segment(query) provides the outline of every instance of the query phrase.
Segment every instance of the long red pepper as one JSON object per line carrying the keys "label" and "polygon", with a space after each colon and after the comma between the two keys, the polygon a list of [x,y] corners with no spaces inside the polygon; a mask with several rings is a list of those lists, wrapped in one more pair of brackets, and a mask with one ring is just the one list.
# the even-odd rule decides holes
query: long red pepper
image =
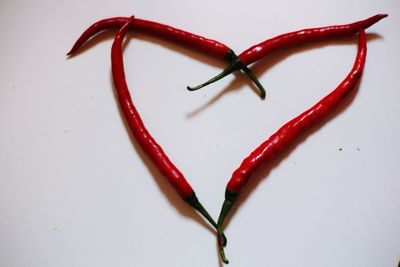
{"label": "long red pepper", "polygon": [[[217,226],[215,222],[201,204],[196,196],[194,191],[178,168],[171,162],[159,144],[154,139],[147,130],[142,121],[138,112],[133,104],[125,78],[124,68],[122,52],[122,42],[128,28],[134,20],[134,17],[130,17],[121,28],[115,38],[112,47],[111,55],[112,67],[112,72],[115,86],[117,93],[120,106],[131,131],[142,148],[160,170],[167,178],[171,184],[181,197],[191,206],[199,212],[215,227]],[[222,237],[222,243],[226,242],[225,237]]]}
{"label": "long red pepper", "polygon": [[[133,23],[130,24],[129,28],[138,32],[148,34],[168,40],[197,50],[213,56],[219,59],[228,61],[232,64],[238,61],[236,54],[226,45],[215,40],[210,39],[185,31],[166,25],[151,21],[135,18]],[[86,30],[82,34],[75,43],[67,55],[73,55],[86,42],[95,35],[107,29],[116,28],[120,28],[130,19],[125,17],[116,17],[101,20],[93,24]],[[265,96],[265,90],[259,82],[254,74],[247,67],[243,66],[243,70],[255,84],[257,84],[261,94]]]}
{"label": "long red pepper", "polygon": [[[226,187],[225,198],[218,220],[218,233],[222,233],[223,224],[226,217],[239,195],[241,191],[250,178],[252,173],[262,164],[270,162],[279,154],[299,139],[305,131],[319,123],[350,93],[356,86],[360,79],[364,66],[367,52],[365,31],[361,28],[359,31],[359,39],[358,50],[354,65],[346,78],[342,81],[338,87],[309,109],[287,123],[252,152],[233,173],[231,178]],[[224,262],[228,263],[223,250],[223,239],[219,239],[221,257]]]}
{"label": "long red pepper", "polygon": [[[274,37],[251,47],[246,50],[239,55],[237,57],[236,61],[231,63],[228,67],[219,74],[206,82],[197,86],[187,88],[191,91],[197,90],[207,85],[219,80],[233,72],[238,70],[242,70],[243,66],[247,66],[259,60],[273,52],[282,49],[289,48],[313,42],[324,40],[332,39],[344,36],[350,36],[356,34],[360,28],[366,29],[376,23],[380,20],[388,16],[387,14],[379,14],[366,19],[354,23],[343,25],[330,26],[317,28],[305,29],[284,34]],[[260,96],[264,98],[265,94]]]}
{"label": "long red pepper", "polygon": [[[147,20],[135,18],[133,22],[129,25],[129,29],[139,32],[148,34],[172,41],[172,42],[185,45],[214,56],[221,59],[225,59],[225,57],[230,56],[231,49],[225,45],[217,41],[187,32],[170,26]],[[92,25],[80,36],[67,55],[71,55],[77,51],[85,42],[98,33],[105,30],[113,28],[119,28],[125,24],[130,19],[126,17],[117,17],[100,20]]]}

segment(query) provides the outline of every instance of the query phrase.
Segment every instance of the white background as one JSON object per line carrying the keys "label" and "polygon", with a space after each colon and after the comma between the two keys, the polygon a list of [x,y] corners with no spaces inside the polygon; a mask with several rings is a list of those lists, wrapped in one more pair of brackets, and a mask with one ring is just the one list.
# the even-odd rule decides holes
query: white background
{"label": "white background", "polygon": [[[104,33],[75,57],[68,59],[65,55],[82,31],[97,20],[117,16],[130,16],[157,21],[223,42],[239,53],[252,45],[282,33],[306,28],[349,23],[380,13],[389,13],[389,17],[368,29],[368,55],[364,73],[358,90],[323,127],[318,128],[276,163],[257,172],[225,229],[228,240],[226,252],[232,266],[345,266],[395,267],[400,259],[400,215],[399,114],[400,5],[398,1],[347,0],[325,1],[148,1],[99,1],[1,0],[0,8],[0,267],[173,266],[220,266],[215,235],[197,214],[182,201],[131,137],[125,126],[114,95],[110,64],[110,50],[115,31]],[[147,127],[176,165],[181,169],[212,216],[217,217],[223,200],[226,183],[243,158],[283,124],[310,106],[334,88],[348,73],[355,59],[357,38],[329,41],[276,53],[251,67],[267,90],[267,99],[261,102],[245,75],[232,75],[198,92],[190,93],[185,88],[208,79],[226,66],[225,62],[166,41],[139,34],[131,34],[123,54],[128,82],[135,103]]]}

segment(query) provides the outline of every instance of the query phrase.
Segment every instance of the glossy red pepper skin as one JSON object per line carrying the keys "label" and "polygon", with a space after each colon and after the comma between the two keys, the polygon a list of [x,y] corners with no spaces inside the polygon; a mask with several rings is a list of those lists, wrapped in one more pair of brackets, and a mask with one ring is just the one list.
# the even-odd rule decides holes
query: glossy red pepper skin
{"label": "glossy red pepper skin", "polygon": [[[171,41],[175,43],[190,47],[199,51],[215,57],[216,58],[230,62],[230,64],[234,64],[236,62],[240,62],[233,50],[232,50],[227,46],[217,41],[210,39],[166,25],[151,21],[140,19],[136,19],[131,25],[130,28],[135,31],[145,33]],[[121,27],[129,18],[117,17],[102,20],[97,22],[92,25],[81,35],[67,54],[70,56],[74,54],[86,42],[92,37],[104,30],[119,27]],[[265,91],[261,84],[251,70],[244,66],[241,67],[243,71],[257,86],[260,90],[262,96],[265,96]]]}
{"label": "glossy red pepper skin", "polygon": [[360,32],[359,50],[353,67],[351,71],[338,87],[312,107],[287,123],[283,126],[249,155],[242,163],[238,169],[233,173],[232,177],[227,186],[227,191],[238,193],[247,182],[251,174],[261,163],[270,161],[296,140],[309,128],[315,125],[328,115],[349,92],[354,89],[360,79],[365,62],[366,54],[365,32]]}
{"label": "glossy red pepper skin", "polygon": [[[247,66],[255,62],[280,49],[285,49],[318,41],[332,39],[356,34],[360,28],[366,29],[380,20],[388,16],[387,14],[378,14],[367,19],[353,23],[344,25],[330,26],[318,28],[305,29],[280,35],[260,43],[249,48],[236,57],[221,73],[203,83],[193,87],[187,87],[191,91],[198,90],[225,77],[226,76],[235,71],[243,71],[246,73],[250,71]],[[259,89],[261,98],[265,99],[265,90],[251,71],[248,75]]]}
{"label": "glossy red pepper skin", "polygon": [[[232,52],[230,48],[220,42],[187,32],[170,26],[147,20],[135,18],[135,20],[130,24],[129,28],[134,31],[148,34],[168,40],[178,44],[193,48],[200,51],[214,56],[220,59],[225,59],[230,57]],[[129,19],[125,17],[116,17],[98,21],[92,25],[81,35],[67,54],[68,55],[72,55],[88,40],[95,35],[107,29],[118,28],[122,27]]]}
{"label": "glossy red pepper skin", "polygon": [[[310,128],[321,122],[328,114],[332,112],[345,97],[355,88],[359,81],[365,64],[367,49],[365,31],[361,28],[359,31],[359,42],[357,55],[353,66],[350,72],[337,88],[309,109],[304,112],[281,127],[276,133],[271,136],[250,154],[233,173],[226,187],[225,198],[218,221],[218,231],[222,230],[223,224],[226,217],[244,187],[251,177],[251,174],[261,165],[272,161],[277,155],[281,153],[287,148],[292,145]],[[225,257],[221,243],[220,248],[221,256],[224,262],[228,263]]]}
{"label": "glossy red pepper skin", "polygon": [[282,49],[289,48],[313,42],[332,39],[357,34],[360,28],[366,29],[387,16],[387,14],[378,14],[367,19],[353,23],[344,25],[329,26],[325,27],[305,29],[284,34],[274,37],[251,47],[241,53],[238,57],[242,64],[247,65],[254,63],[266,56],[270,53]]}
{"label": "glossy red pepper skin", "polygon": [[122,111],[131,131],[142,148],[146,153],[154,162],[161,172],[165,175],[176,190],[181,196],[183,198],[189,197],[194,192],[192,188],[188,183],[183,175],[173,163],[169,159],[159,144],[154,139],[147,130],[142,121],[139,114],[132,101],[126,81],[123,67],[122,48],[121,44],[127,29],[130,26],[134,19],[133,18],[125,20],[125,21],[115,38],[112,48],[112,70],[115,87],[117,91],[118,99]]}
{"label": "glossy red pepper skin", "polygon": [[[154,139],[147,130],[141,118],[132,101],[126,81],[124,69],[122,47],[122,42],[127,31],[130,26],[134,21],[134,17],[130,17],[122,26],[115,38],[112,47],[111,53],[112,71],[114,83],[121,109],[125,119],[128,124],[131,131],[143,150],[152,160],[159,169],[162,174],[166,177],[173,187],[184,200],[201,214],[216,228],[217,226],[215,222],[201,204],[196,196],[194,191],[187,181],[184,176],[170,160],[161,147]],[[226,245],[226,239],[224,235],[223,238],[222,244]]]}

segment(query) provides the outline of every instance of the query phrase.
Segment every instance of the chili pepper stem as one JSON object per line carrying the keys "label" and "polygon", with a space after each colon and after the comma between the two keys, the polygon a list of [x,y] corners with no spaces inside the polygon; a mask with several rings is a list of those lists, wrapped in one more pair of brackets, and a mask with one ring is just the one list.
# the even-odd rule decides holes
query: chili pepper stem
{"label": "chili pepper stem", "polygon": [[[217,231],[218,229],[217,224],[212,218],[207,211],[199,201],[195,194],[193,193],[191,196],[186,198],[185,200],[188,204],[199,212]],[[227,241],[226,237],[223,232],[221,232],[221,240],[223,248],[225,245],[226,247]]]}
{"label": "chili pepper stem", "polygon": [[225,253],[223,248],[220,248],[220,255],[222,260],[225,264],[229,264],[229,260],[226,258]]}
{"label": "chili pepper stem", "polygon": [[243,65],[243,67],[241,69],[253,82],[259,90],[260,91],[260,95],[261,99],[265,99],[266,95],[266,92],[264,88],[260,82],[258,80],[255,75],[250,69]]}
{"label": "chili pepper stem", "polygon": [[266,93],[264,88],[260,82],[258,80],[253,72],[246,66],[241,63],[240,59],[236,56],[232,50],[230,50],[226,57],[231,63],[220,73],[209,80],[203,83],[193,87],[187,85],[187,89],[190,91],[195,91],[200,89],[225,77],[235,71],[242,70],[252,81],[256,86],[260,93],[260,97],[265,100]]}
{"label": "chili pepper stem", "polygon": [[224,221],[227,215],[230,211],[239,195],[238,193],[237,193],[226,191],[225,195],[225,199],[218,219],[217,231],[218,235],[218,240],[219,250],[222,261],[226,264],[230,263],[229,262],[225,255],[224,249],[223,236],[222,228],[223,228]]}
{"label": "chili pepper stem", "polygon": [[190,91],[195,91],[200,89],[223,78],[228,75],[237,70],[236,68],[237,68],[236,64],[232,63],[228,66],[228,67],[219,74],[207,81],[203,83],[193,87],[187,86],[187,89]]}

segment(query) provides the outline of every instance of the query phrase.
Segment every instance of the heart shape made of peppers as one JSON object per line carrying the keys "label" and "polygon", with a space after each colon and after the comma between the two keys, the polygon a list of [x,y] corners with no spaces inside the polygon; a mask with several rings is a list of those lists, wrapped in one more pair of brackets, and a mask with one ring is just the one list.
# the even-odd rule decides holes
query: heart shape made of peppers
{"label": "heart shape made of peppers", "polygon": [[[338,87],[312,107],[284,125],[274,134],[251,153],[234,172],[227,186],[223,207],[217,225],[200,203],[191,187],[183,175],[170,160],[145,127],[131,99],[125,77],[122,54],[122,42],[128,28],[132,25],[136,26],[136,19],[132,17],[128,19],[124,19],[124,23],[115,38],[112,48],[112,71],[120,105],[126,120],[133,134],[143,149],[159,168],[160,172],[164,174],[181,197],[189,204],[197,210],[217,229],[223,262],[228,263],[223,252],[223,248],[226,244],[226,240],[222,232],[223,222],[250,176],[261,164],[272,160],[278,154],[297,141],[304,131],[314,126],[323,120],[356,86],[360,78],[365,63],[366,53],[366,40],[364,27],[360,27],[360,22],[352,25],[351,32],[347,26],[345,34],[354,34],[354,30],[359,33],[359,48],[353,67],[347,76]],[[211,43],[215,49],[213,53],[231,61],[231,66],[238,63],[238,57],[226,46],[218,42],[172,28],[175,35],[169,35],[168,39],[175,39],[176,32],[180,38],[185,34],[189,34],[194,46],[199,49],[204,49],[204,43]],[[87,39],[104,26],[97,25],[94,30],[85,32],[75,45],[69,54],[75,52]],[[378,15],[366,20],[371,25],[387,15]],[[242,53],[249,56],[249,51],[261,51],[254,46]],[[326,31],[324,34],[310,40],[316,40],[327,37]],[[292,45],[299,45],[299,38],[293,38],[298,41],[288,42]],[[240,67],[233,70],[242,69],[244,58],[239,62]],[[250,53],[254,60],[260,58]],[[335,34],[344,34],[343,29]],[[164,27],[156,23],[157,29]],[[252,63],[248,58],[245,65]],[[285,36],[292,39],[294,34]],[[118,17],[118,26],[122,19]]]}

